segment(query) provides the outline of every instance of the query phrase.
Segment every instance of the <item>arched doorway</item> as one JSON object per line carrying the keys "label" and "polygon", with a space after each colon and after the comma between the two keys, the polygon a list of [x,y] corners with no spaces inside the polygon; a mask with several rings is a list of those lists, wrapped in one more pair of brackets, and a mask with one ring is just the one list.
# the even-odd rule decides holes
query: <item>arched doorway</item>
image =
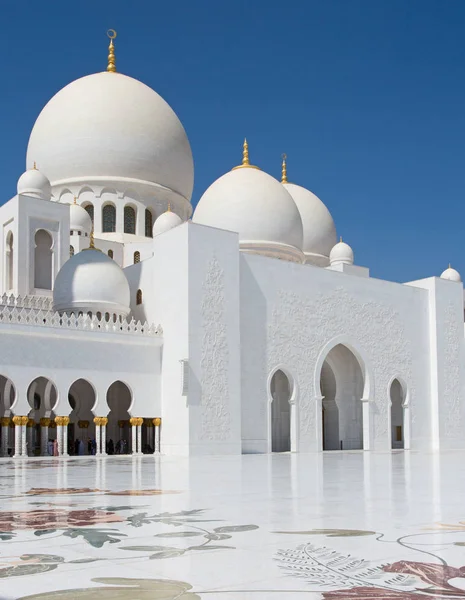
{"label": "arched doorway", "polygon": [[131,444],[131,433],[129,423],[130,416],[128,410],[132,401],[132,395],[128,386],[119,380],[111,384],[107,392],[107,402],[110,412],[108,416],[107,435],[107,441],[112,440],[115,449],[115,453],[120,454],[130,453],[132,451]]}
{"label": "arched doorway", "polygon": [[93,409],[96,397],[94,388],[86,379],[78,379],[70,386],[68,394],[68,401],[72,411],[69,416],[70,420],[67,434],[69,453],[75,455],[91,455],[95,450],[95,444],[92,443],[95,439],[95,429]]}
{"label": "arched doorway", "polygon": [[44,427],[44,419],[52,420],[55,416],[53,413],[58,397],[56,385],[50,379],[40,376],[33,380],[29,386],[27,393],[27,398],[30,408],[29,417],[29,421],[27,429],[27,452],[29,456],[36,456],[53,454],[52,449],[49,442],[53,442],[56,438],[56,428],[53,422]]}
{"label": "arched doorway", "polygon": [[0,416],[1,420],[0,435],[0,456],[12,456],[14,452],[14,428],[11,427],[11,407],[15,400],[16,394],[15,388],[11,380],[0,374]]}
{"label": "arched doorway", "polygon": [[403,449],[405,446],[404,440],[405,436],[404,416],[405,393],[402,385],[398,379],[394,379],[390,388],[391,412],[391,445],[392,449]]}
{"label": "arched doorway", "polygon": [[364,386],[364,371],[358,360],[352,351],[342,344],[337,344],[328,354],[323,364],[320,377],[320,387],[323,398],[322,407],[323,450],[342,450],[363,449],[363,410],[362,401]]}
{"label": "arched doorway", "polygon": [[34,287],[39,289],[50,290],[52,289],[52,247],[53,241],[52,237],[48,231],[41,229],[35,233],[35,244]]}
{"label": "arched doorway", "polygon": [[291,449],[291,407],[290,402],[292,394],[292,385],[288,377],[282,370],[278,369],[272,376],[270,384],[271,406],[271,448],[272,452],[289,452]]}
{"label": "arched doorway", "polygon": [[323,450],[340,450],[339,422],[339,412],[336,400],[336,379],[333,371],[326,360],[323,365],[320,383],[321,393],[323,397],[322,404],[322,428]]}

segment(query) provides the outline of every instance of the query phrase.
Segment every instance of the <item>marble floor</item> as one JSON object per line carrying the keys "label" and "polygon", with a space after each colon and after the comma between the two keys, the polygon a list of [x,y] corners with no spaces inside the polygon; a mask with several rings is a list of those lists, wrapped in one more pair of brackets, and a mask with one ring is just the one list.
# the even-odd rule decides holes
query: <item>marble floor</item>
{"label": "marble floor", "polygon": [[95,599],[122,600],[311,599],[465,599],[465,452],[423,453],[397,451],[392,453],[334,452],[310,455],[288,454],[182,458],[164,456],[12,460],[0,459],[0,599],[80,600]]}

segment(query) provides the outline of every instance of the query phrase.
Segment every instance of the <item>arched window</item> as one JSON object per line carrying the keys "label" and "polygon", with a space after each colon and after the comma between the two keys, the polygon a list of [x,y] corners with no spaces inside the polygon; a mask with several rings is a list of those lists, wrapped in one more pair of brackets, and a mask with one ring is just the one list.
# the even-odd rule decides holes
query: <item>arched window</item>
{"label": "arched window", "polygon": [[108,255],[112,260],[114,256],[113,251],[114,250],[109,249],[108,251]]}
{"label": "arched window", "polygon": [[130,206],[124,206],[124,233],[135,234],[136,224],[136,213],[134,208]]}
{"label": "arched window", "polygon": [[141,252],[137,251],[135,252],[134,253],[134,264],[136,264],[140,262],[140,253]]}
{"label": "arched window", "polygon": [[13,233],[10,231],[7,236],[6,247],[6,286],[7,290],[13,290],[13,276],[14,264],[13,257],[14,259],[13,244]]}
{"label": "arched window", "polygon": [[142,290],[140,289],[137,290],[136,299],[136,304],[138,305],[142,304]]}
{"label": "arched window", "polygon": [[103,207],[102,212],[102,229],[103,233],[108,233],[116,231],[116,210],[115,206],[111,204],[108,204]]}
{"label": "arched window", "polygon": [[85,209],[89,215],[92,221],[93,224],[94,222],[94,207],[92,204],[88,204],[84,207]]}
{"label": "arched window", "polygon": [[74,248],[71,244],[70,246],[70,257],[74,256],[75,252]]}
{"label": "arched window", "polygon": [[152,237],[153,235],[152,231],[153,225],[153,217],[152,213],[149,209],[145,209],[145,236],[148,237]]}
{"label": "arched window", "polygon": [[34,393],[33,400],[33,409],[36,410],[40,410],[41,402],[41,398],[39,394],[38,393]]}
{"label": "arched window", "polygon": [[39,289],[52,290],[52,242],[53,244],[52,236],[46,231],[40,228],[35,235],[35,248],[34,281],[34,287]]}

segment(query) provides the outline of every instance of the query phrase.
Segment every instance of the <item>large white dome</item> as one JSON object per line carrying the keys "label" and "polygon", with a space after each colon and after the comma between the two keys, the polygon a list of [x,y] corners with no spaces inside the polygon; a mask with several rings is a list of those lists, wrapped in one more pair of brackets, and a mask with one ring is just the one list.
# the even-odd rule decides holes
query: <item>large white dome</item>
{"label": "large white dome", "polygon": [[35,160],[51,182],[52,186],[99,178],[123,180],[154,183],[174,191],[190,201],[193,185],[193,160],[188,138],[180,121],[168,104],[153,90],[139,81],[119,73],[101,72],[84,77],[72,82],[57,93],[44,108],[37,119],[30,136],[27,153],[27,165],[31,168]]}
{"label": "large white dome", "polygon": [[296,205],[291,196],[278,181],[268,174],[254,167],[236,168],[219,178],[205,191],[196,208],[193,217],[193,222],[227,230],[238,232],[241,249],[301,262],[303,257],[301,251],[303,239],[302,221]]}
{"label": "large white dome", "polygon": [[130,286],[124,273],[117,263],[99,250],[89,248],[78,253],[68,259],[58,273],[54,284],[53,297],[54,310],[61,312],[72,313],[87,312],[116,315],[126,317],[130,312]]}
{"label": "large white dome", "polygon": [[302,219],[303,229],[303,246],[302,248],[306,258],[306,262],[320,266],[328,266],[331,249],[335,246],[337,240],[335,224],[329,211],[320,199],[310,191],[298,185],[291,183],[283,183],[283,185],[292,197],[298,208]]}

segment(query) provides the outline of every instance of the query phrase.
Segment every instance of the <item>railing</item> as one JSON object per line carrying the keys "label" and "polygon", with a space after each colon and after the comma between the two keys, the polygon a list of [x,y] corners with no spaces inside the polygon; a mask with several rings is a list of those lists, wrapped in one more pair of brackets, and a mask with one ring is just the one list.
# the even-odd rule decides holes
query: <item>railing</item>
{"label": "railing", "polygon": [[51,298],[36,296],[16,297],[12,295],[8,296],[4,294],[0,299],[0,324],[17,324],[27,326],[49,327],[72,330],[95,331],[114,333],[147,335],[148,336],[161,336],[163,332],[161,326],[150,325],[146,322],[136,321],[118,320],[99,318],[95,314],[61,315],[52,309],[53,302]]}

